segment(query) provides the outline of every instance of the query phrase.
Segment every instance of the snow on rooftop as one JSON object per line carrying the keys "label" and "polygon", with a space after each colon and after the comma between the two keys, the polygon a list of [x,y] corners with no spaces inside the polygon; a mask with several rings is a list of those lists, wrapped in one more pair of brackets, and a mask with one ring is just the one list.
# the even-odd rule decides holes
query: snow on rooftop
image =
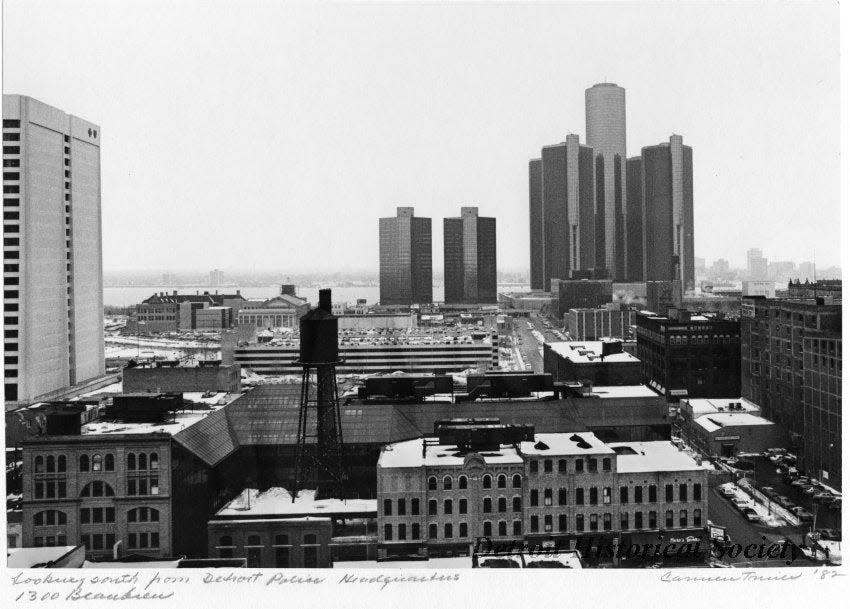
{"label": "snow on rooftop", "polygon": [[687,452],[681,451],[670,441],[653,441],[651,442],[628,442],[607,444],[610,448],[617,452],[617,473],[630,473],[688,471],[707,469],[713,469],[709,463],[699,465]]}
{"label": "snow on rooftop", "polygon": [[623,351],[606,355],[604,359],[601,358],[603,341],[564,341],[560,342],[550,342],[546,344],[558,355],[577,363],[601,362],[609,363],[640,362],[635,356],[627,352]]}
{"label": "snow on rooftop", "polygon": [[215,516],[235,516],[282,515],[302,516],[310,514],[317,516],[329,514],[377,512],[377,499],[338,499],[334,498],[318,500],[314,497],[317,491],[308,489],[300,491],[294,501],[290,492],[285,488],[273,487],[261,492],[256,489],[246,489],[217,512]]}
{"label": "snow on rooftop", "polygon": [[614,452],[591,432],[580,432],[576,433],[535,433],[535,442],[526,441],[520,442],[520,449],[522,453],[530,456],[563,455],[610,454]]}
{"label": "snow on rooftop", "polygon": [[[759,406],[744,398],[740,397],[734,398],[702,398],[698,399],[688,398],[687,402],[694,418],[707,414],[736,411],[754,414],[758,414],[760,410]],[[729,404],[735,405],[731,410]],[[740,410],[736,407],[740,405]]]}
{"label": "snow on rooftop", "polygon": [[[388,468],[418,467],[425,466],[463,466],[467,454],[461,453],[456,445],[427,445],[423,457],[423,441],[421,438],[387,445],[381,453],[378,463],[379,467]],[[522,463],[522,459],[512,445],[502,445],[496,450],[486,450],[478,452],[487,464],[517,464]]]}
{"label": "snow on rooftop", "polygon": [[30,568],[50,562],[55,561],[74,551],[78,546],[70,546],[36,547],[10,548],[7,549],[8,560],[6,566],[9,568]]}
{"label": "snow on rooftop", "polygon": [[695,423],[710,432],[729,426],[756,426],[773,425],[774,423],[762,417],[743,412],[719,412],[712,414],[706,414],[695,419]]}
{"label": "snow on rooftop", "polygon": [[593,386],[590,394],[599,396],[601,398],[627,398],[650,397],[659,397],[659,394],[654,391],[649,387],[645,385],[626,385],[622,386]]}

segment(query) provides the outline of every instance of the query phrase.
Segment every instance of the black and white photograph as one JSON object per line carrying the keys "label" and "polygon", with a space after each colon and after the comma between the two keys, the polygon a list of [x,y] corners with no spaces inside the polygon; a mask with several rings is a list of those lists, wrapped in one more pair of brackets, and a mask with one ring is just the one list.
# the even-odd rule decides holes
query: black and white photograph
{"label": "black and white photograph", "polygon": [[829,607],[850,590],[842,559],[842,334],[843,210],[847,205],[846,72],[841,60],[843,3],[825,1],[681,2],[314,2],[195,0],[2,0],[3,380],[6,509],[2,582],[4,606],[165,607],[435,606],[591,602],[685,603],[703,606],[805,602]]}

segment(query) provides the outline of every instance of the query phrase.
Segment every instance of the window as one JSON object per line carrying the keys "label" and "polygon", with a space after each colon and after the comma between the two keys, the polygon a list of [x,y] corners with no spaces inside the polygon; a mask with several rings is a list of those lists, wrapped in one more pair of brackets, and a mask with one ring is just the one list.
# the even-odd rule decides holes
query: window
{"label": "window", "polygon": [[512,500],[512,510],[515,512],[521,512],[522,510],[522,501],[520,496],[514,496]]}
{"label": "window", "polygon": [[602,467],[603,471],[611,471],[611,459],[609,458],[603,458],[602,463]]}
{"label": "window", "polygon": [[483,506],[482,511],[485,513],[491,513],[492,511],[492,502],[491,498],[488,497],[483,499],[482,506]]}
{"label": "window", "polygon": [[143,522],[154,522],[159,521],[159,512],[157,509],[145,507],[133,508],[127,512],[127,519],[128,523]]}
{"label": "window", "polygon": [[443,489],[446,490],[451,490],[452,488],[452,478],[449,476],[445,476],[443,480]]}
{"label": "window", "polygon": [[92,471],[102,471],[102,458],[100,454],[96,454],[92,457],[92,461],[91,463],[92,467]]}
{"label": "window", "polygon": [[105,471],[114,471],[115,467],[115,460],[114,455],[110,454],[106,454],[104,460],[104,467]]}
{"label": "window", "polygon": [[589,529],[592,531],[597,531],[598,529],[598,515],[596,514],[591,514],[589,520]]}
{"label": "window", "polygon": [[420,537],[420,527],[419,523],[413,523],[412,525],[411,538],[417,541]]}
{"label": "window", "polygon": [[648,518],[648,525],[650,529],[654,529],[657,528],[657,512],[655,511],[649,511]]}
{"label": "window", "polygon": [[532,515],[530,519],[530,526],[531,532],[538,532],[539,530],[539,519],[537,515]]}
{"label": "window", "polygon": [[701,501],[701,484],[696,482],[693,486],[693,500],[696,501]]}
{"label": "window", "polygon": [[401,516],[406,515],[406,504],[405,499],[401,498],[399,498],[397,502],[397,513]]}
{"label": "window", "polygon": [[467,477],[462,475],[461,475],[458,480],[458,488],[462,490],[467,489]]}
{"label": "window", "polygon": [[392,515],[392,500],[390,499],[385,499],[384,502],[384,515],[387,516]]}
{"label": "window", "polygon": [[467,504],[467,500],[466,498],[463,498],[459,499],[459,509],[458,513],[461,514],[466,514],[468,509]]}
{"label": "window", "polygon": [[498,512],[501,513],[507,512],[507,504],[506,499],[505,497],[502,497],[498,498]]}
{"label": "window", "polygon": [[486,537],[491,537],[492,535],[492,523],[489,521],[484,521],[483,526],[483,535]]}
{"label": "window", "polygon": [[634,502],[637,504],[641,504],[643,501],[643,487],[641,486],[636,486],[634,489]]}
{"label": "window", "polygon": [[537,460],[530,460],[529,463],[530,473],[533,474],[537,474],[538,472],[538,464]]}
{"label": "window", "polygon": [[565,488],[560,488],[558,491],[558,505],[562,506],[567,504],[567,489]]}
{"label": "window", "polygon": [[437,478],[433,476],[432,476],[428,478],[428,490],[437,490]]}
{"label": "window", "polygon": [[431,515],[436,515],[437,513],[437,500],[435,499],[431,499],[430,501],[429,499],[428,510],[428,514]]}
{"label": "window", "polygon": [[702,522],[701,513],[701,509],[695,509],[693,512],[693,526],[701,526],[701,520]]}
{"label": "window", "polygon": [[515,473],[512,477],[512,487],[515,488],[521,488],[522,486],[522,479],[520,475]]}
{"label": "window", "polygon": [[634,516],[634,527],[637,529],[643,528],[643,514],[641,511],[637,511]]}
{"label": "window", "polygon": [[565,514],[560,514],[558,517],[558,528],[559,532],[563,532],[567,530],[567,515]]}
{"label": "window", "polygon": [[290,565],[290,552],[288,535],[276,535],[274,540],[275,552],[275,567],[280,568],[288,568]]}
{"label": "window", "polygon": [[548,514],[544,516],[544,531],[546,532],[550,532],[552,531],[553,523],[553,516]]}
{"label": "window", "polygon": [[392,528],[392,524],[385,524],[384,527],[384,539],[387,541],[391,541],[393,538]]}
{"label": "window", "polygon": [[308,534],[304,535],[302,547],[305,568],[314,568],[318,566],[318,555],[317,538],[315,534]]}
{"label": "window", "polygon": [[36,513],[34,517],[34,526],[40,527],[41,526],[50,526],[63,525],[67,524],[67,516],[65,512],[54,510],[47,510]]}
{"label": "window", "polygon": [[673,528],[674,524],[673,510],[667,510],[665,513],[665,524],[666,528]]}
{"label": "window", "polygon": [[414,515],[419,515],[419,499],[417,498],[412,498],[411,501],[411,514]]}
{"label": "window", "polygon": [[656,485],[650,485],[649,488],[649,503],[653,503],[657,501],[657,489]]}
{"label": "window", "polygon": [[532,489],[530,493],[530,504],[533,508],[534,507],[538,506],[539,498],[539,493],[537,489]]}
{"label": "window", "polygon": [[584,503],[584,489],[582,488],[576,488],[575,491],[575,501],[576,505],[583,505]]}
{"label": "window", "polygon": [[584,515],[582,514],[576,514],[576,531],[580,532],[584,531]]}
{"label": "window", "polygon": [[514,520],[513,523],[513,535],[518,536],[522,534],[522,524],[520,520]]}
{"label": "window", "polygon": [[621,521],[620,526],[621,530],[628,530],[629,528],[629,513],[627,512],[622,512],[621,515]]}
{"label": "window", "polygon": [[94,481],[85,485],[82,490],[81,495],[83,497],[102,497],[106,496],[110,497],[115,495],[114,491],[111,486],[101,481]]}
{"label": "window", "polygon": [[575,461],[575,472],[583,472],[584,470],[584,464],[583,462],[580,458]]}
{"label": "window", "polygon": [[603,530],[608,531],[610,531],[612,526],[611,520],[611,513],[605,513],[603,516]]}
{"label": "window", "polygon": [[687,501],[687,484],[680,484],[679,487],[679,501]]}
{"label": "window", "polygon": [[553,497],[553,492],[551,488],[548,488],[544,490],[544,506],[550,506],[552,505]]}
{"label": "window", "polygon": [[461,522],[459,525],[459,537],[464,538],[468,537],[468,527],[466,522]]}
{"label": "window", "polygon": [[507,476],[504,474],[500,474],[497,478],[497,487],[500,488],[506,488],[507,484]]}
{"label": "window", "polygon": [[544,472],[547,473],[551,473],[553,470],[553,463],[551,459],[548,459],[544,460]]}
{"label": "window", "polygon": [[673,500],[673,486],[672,484],[669,484],[665,485],[665,501],[668,502],[672,502]]}
{"label": "window", "polygon": [[559,473],[566,473],[567,469],[567,463],[566,459],[559,459],[558,464],[558,469]]}
{"label": "window", "polygon": [[127,456],[127,469],[130,470],[135,470],[136,468],[136,458],[134,453],[129,453]]}
{"label": "window", "polygon": [[447,499],[445,500],[444,501],[444,514],[452,514],[453,508],[452,500],[451,499]]}
{"label": "window", "polygon": [[43,473],[44,471],[44,458],[40,455],[35,457],[35,473]]}
{"label": "window", "polygon": [[453,538],[453,533],[452,524],[450,523],[445,523],[444,528],[444,538],[449,539]]}
{"label": "window", "polygon": [[591,487],[589,490],[589,501],[590,505],[598,505],[598,487]]}
{"label": "window", "polygon": [[597,472],[597,459],[595,458],[588,458],[588,471],[591,472]]}
{"label": "window", "polygon": [[687,525],[687,510],[683,509],[684,510],[680,510],[679,517],[679,526],[682,527],[686,527]]}
{"label": "window", "polygon": [[489,475],[484,475],[482,480],[482,484],[483,488],[488,489],[492,488],[492,477]]}
{"label": "window", "polygon": [[401,540],[406,540],[406,525],[402,523],[403,524],[399,524],[398,529],[398,539]]}

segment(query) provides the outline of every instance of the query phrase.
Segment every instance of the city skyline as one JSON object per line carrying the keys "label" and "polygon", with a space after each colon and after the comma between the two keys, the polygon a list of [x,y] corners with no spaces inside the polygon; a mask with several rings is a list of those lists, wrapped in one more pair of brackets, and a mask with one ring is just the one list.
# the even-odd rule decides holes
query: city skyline
{"label": "city skyline", "polygon": [[[816,259],[818,267],[839,265],[838,134],[832,127],[838,116],[837,61],[833,61],[837,26],[830,7],[761,7],[757,10],[684,7],[657,13],[655,7],[605,7],[589,12],[578,6],[508,8],[488,13],[465,6],[452,11],[458,29],[439,31],[440,7],[375,7],[266,7],[251,13],[251,26],[260,27],[256,40],[272,39],[262,28],[284,28],[270,52],[251,53],[259,62],[245,71],[209,70],[221,58],[206,31],[228,36],[246,17],[221,4],[213,10],[176,11],[156,27],[189,45],[186,53],[153,49],[142,63],[134,52],[150,11],[112,13],[110,7],[38,5],[5,3],[6,54],[4,92],[24,94],[81,116],[95,116],[104,127],[103,196],[104,269],[164,269],[173,257],[194,268],[229,270],[233,249],[256,261],[287,260],[289,268],[325,270],[353,260],[376,261],[361,267],[376,269],[379,249],[373,220],[389,208],[410,204],[431,218],[449,217],[468,200],[498,219],[498,258],[503,269],[523,269],[528,258],[528,236],[511,229],[527,223],[527,162],[543,142],[559,141],[567,132],[581,132],[585,116],[583,89],[606,79],[627,89],[627,155],[679,132],[694,149],[695,255],[743,264],[748,243],[799,261]],[[590,59],[574,64],[539,59],[579,45],[583,57],[592,58],[599,42],[579,33],[574,41],[559,40],[553,24],[561,18],[606,24],[632,51],[616,63]],[[528,28],[508,44],[498,34],[470,41],[460,33],[468,22],[496,34],[519,16]],[[701,52],[672,58],[647,41],[670,38],[686,39]],[[251,140],[252,146],[228,146],[229,170],[215,171],[223,134]],[[823,202],[819,216],[789,224],[802,198]],[[773,34],[814,27],[820,32],[804,50],[791,42],[797,38]],[[281,72],[293,86],[267,91],[261,73]],[[496,57],[499,67],[476,70],[472,88],[465,67]],[[44,22],[38,42],[20,37],[36,19]],[[442,235],[434,236],[434,268],[442,267]],[[221,220],[237,208],[245,230]],[[334,83],[316,75],[331,71],[350,75]],[[94,23],[100,30],[96,40],[77,34]],[[314,234],[343,234],[319,247]],[[238,65],[241,51],[229,49],[226,65]],[[178,35],[189,18],[199,21],[186,37]],[[318,180],[326,165],[335,167],[333,180]],[[398,43],[400,57],[387,57],[382,50]],[[227,96],[212,95],[223,86],[243,94]],[[343,37],[342,45],[323,46],[328,36]],[[255,120],[237,124],[227,118],[250,114]],[[745,49],[758,45],[762,53],[751,59]],[[726,43],[718,48],[711,42],[721,31]],[[71,43],[78,52],[70,60],[64,50]],[[635,38],[629,30],[653,34]]]}

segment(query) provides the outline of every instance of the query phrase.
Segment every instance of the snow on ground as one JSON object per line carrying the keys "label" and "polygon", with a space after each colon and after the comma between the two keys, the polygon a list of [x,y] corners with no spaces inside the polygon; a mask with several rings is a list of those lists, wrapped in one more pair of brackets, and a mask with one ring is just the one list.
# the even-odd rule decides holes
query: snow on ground
{"label": "snow on ground", "polygon": [[755,501],[747,492],[735,483],[730,482],[720,485],[721,488],[727,488],[732,490],[735,494],[734,500],[741,500],[746,502],[746,507],[752,508],[757,514],[763,524],[772,527],[777,527],[786,525],[786,521],[777,516],[775,512],[768,510],[768,507]]}

